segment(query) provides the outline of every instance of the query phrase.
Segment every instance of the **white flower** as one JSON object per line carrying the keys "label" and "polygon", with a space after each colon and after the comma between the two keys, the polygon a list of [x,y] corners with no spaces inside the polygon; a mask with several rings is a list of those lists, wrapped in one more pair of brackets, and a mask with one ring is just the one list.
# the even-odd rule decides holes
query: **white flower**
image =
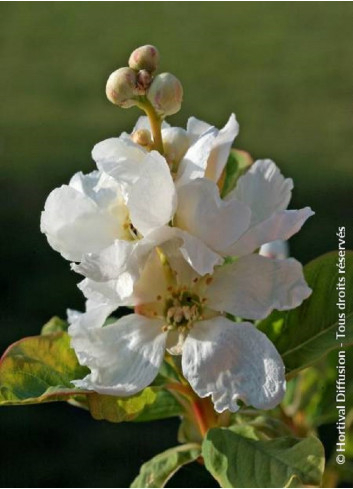
{"label": "white flower", "polygon": [[232,264],[217,267],[213,274],[200,275],[188,264],[180,251],[181,243],[179,237],[165,241],[149,253],[139,278],[134,284],[132,297],[127,304],[135,306],[135,312],[103,327],[105,320],[111,309],[108,305],[91,306],[83,315],[76,314],[71,321],[69,333],[80,362],[92,370],[85,379],[73,381],[76,386],[94,390],[100,393],[121,396],[132,395],[150,384],[157,375],[166,349],[173,354],[182,354],[182,364],[183,374],[200,397],[211,396],[218,413],[228,409],[235,412],[238,408],[238,400],[260,409],[271,409],[281,401],[285,388],[284,365],[272,342],[250,322],[234,322],[226,317],[226,313],[249,320],[264,318],[274,309],[285,310],[298,306],[311,292],[304,281],[301,265],[294,259],[272,260],[255,254],[240,258]]}
{"label": "white flower", "polygon": [[86,255],[80,265],[74,266],[75,270],[81,273],[86,277],[79,285],[86,298],[95,302],[107,305],[113,310],[119,306],[128,304],[132,299],[134,282],[137,280],[149,254],[157,246],[161,246],[172,239],[176,239],[181,254],[184,260],[201,276],[212,273],[215,266],[223,263],[223,258],[208,247],[200,240],[186,232],[174,227],[164,226],[152,232],[140,240],[126,259],[124,270],[122,266],[121,244],[117,242],[99,253]]}
{"label": "white flower", "polygon": [[[177,185],[181,185],[196,179],[205,177],[215,182],[220,178],[227,162],[231,146],[240,128],[233,113],[224,127],[220,130],[208,124],[193,117],[189,118],[186,129],[171,127],[165,121],[162,126],[162,138],[165,142],[166,158],[173,172]],[[121,171],[128,166],[122,159],[122,141],[131,141],[130,137],[126,132],[119,137],[111,138],[99,143],[93,148],[92,155],[99,169],[119,179]],[[144,116],[139,118],[131,134],[139,130],[150,130],[148,118]],[[133,155],[129,162],[135,157]]]}
{"label": "white flower", "polygon": [[[76,173],[69,184],[53,190],[47,199],[41,218],[41,231],[46,234],[51,246],[69,260],[85,263],[72,267],[77,271],[93,278],[107,276],[107,270],[113,267],[112,273],[122,272],[129,256],[140,238],[165,225],[173,218],[176,209],[177,197],[169,166],[165,158],[155,151],[150,152],[132,141],[130,135],[124,133],[118,138],[111,138],[96,145],[92,152],[92,157],[96,160],[99,170],[87,175]],[[225,138],[230,145],[234,135],[229,136],[229,127],[238,129],[233,115],[225,128],[220,131],[207,125],[207,132],[212,135],[207,137],[208,143],[204,145],[205,136],[196,137],[196,120],[189,121],[190,133],[183,139],[180,135],[181,128],[172,128],[164,122],[162,130],[171,154],[178,159],[188,149],[188,141],[194,142],[187,154],[186,160],[192,165],[197,161],[201,162],[201,153],[208,158],[215,159],[215,154],[222,153],[223,166],[227,158],[223,149]],[[133,131],[149,128],[147,118],[141,117]],[[98,272],[92,269],[92,264],[97,258],[104,268]],[[119,260],[109,265],[109,256],[119,256]],[[204,159],[202,163],[205,169],[208,162]],[[226,205],[231,210],[232,205]]]}
{"label": "white flower", "polygon": [[[291,197],[292,181],[283,177],[274,163],[268,160],[255,162],[246,175],[240,178],[238,184],[232,193],[224,200],[220,198],[219,191],[216,183],[206,178],[198,178],[183,185],[177,185],[177,199],[176,210],[172,220],[175,231],[179,228],[202,241],[205,245],[216,253],[223,256],[242,256],[253,252],[269,241],[289,239],[313,213],[309,207],[299,210],[285,210]],[[82,265],[75,268],[91,280],[97,280],[101,282],[108,279],[105,272],[109,266],[105,256],[94,255],[85,258]],[[111,264],[111,270],[119,270],[115,264],[121,252],[117,247],[115,254],[116,258]],[[110,273],[109,279],[117,278],[114,274]],[[93,283],[89,282],[89,289],[95,288]],[[196,267],[196,271],[202,275],[200,268]]]}
{"label": "white flower", "polygon": [[[278,240],[287,240],[298,231],[307,219],[315,213],[308,207],[298,210],[287,210],[293,186],[292,180],[284,177],[272,160],[258,160],[250,168],[248,172],[239,179],[235,188],[225,199],[221,199],[217,183],[226,165],[231,145],[238,132],[238,125],[233,113],[225,127],[219,131],[212,126],[194,118],[189,119],[186,132],[179,128],[172,128],[165,126],[162,132],[168,143],[167,148],[169,153],[177,154],[178,147],[173,153],[173,144],[179,145],[185,153],[179,162],[172,161],[172,168],[177,194],[177,202],[172,224],[203,240],[210,248],[224,256],[239,256],[254,252],[267,242]],[[122,167],[119,161],[121,138],[113,138],[96,145],[92,154],[99,168],[119,180]],[[140,118],[134,129],[145,129],[149,127],[147,118]],[[186,151],[188,140],[190,144]]]}
{"label": "white flower", "polygon": [[[118,138],[111,138],[96,145],[92,153],[100,171],[85,176],[77,173],[68,184],[53,191],[48,197],[42,217],[41,226],[52,246],[68,259],[81,262],[72,268],[87,278],[79,285],[88,299],[118,307],[131,296],[134,282],[138,277],[148,253],[153,247],[177,236],[182,240],[181,250],[188,263],[202,276],[213,271],[213,267],[222,262],[221,256],[242,256],[253,252],[269,241],[280,239],[285,240],[298,231],[303,223],[312,213],[310,208],[293,211],[286,210],[291,195],[292,181],[283,177],[274,163],[269,160],[257,161],[244,176],[240,178],[236,187],[224,200],[220,198],[216,180],[224,169],[232,142],[239,129],[233,114],[224,128],[219,130],[193,118],[189,120],[186,134],[190,144],[188,150],[185,138],[184,155],[179,163],[173,180],[168,161],[156,151],[149,152],[133,142],[130,136],[124,133]],[[165,125],[163,131],[172,151],[174,142],[180,143],[180,133]],[[134,130],[140,130],[149,127],[145,118],[141,118]]]}
{"label": "white flower", "polygon": [[174,214],[176,203],[176,192],[168,166],[164,158],[157,151],[147,152],[125,138],[120,138],[119,143],[119,157],[115,161],[116,178],[100,171],[85,175],[81,173],[74,175],[69,184],[56,189],[48,196],[41,219],[41,229],[46,235],[51,246],[69,260],[80,261],[90,253],[98,253],[114,243],[118,246],[122,263],[129,254],[138,240],[152,231],[168,223]]}
{"label": "white flower", "polygon": [[177,226],[197,236],[213,249],[224,256],[242,256],[253,252],[266,243],[277,240],[287,240],[300,229],[304,223],[314,212],[308,207],[298,210],[287,210],[293,184],[292,179],[285,179],[275,164],[270,160],[258,160],[250,168],[246,174],[240,177],[234,190],[223,200],[219,196],[218,188],[215,183],[204,179],[197,179],[178,188],[178,205],[174,221]]}

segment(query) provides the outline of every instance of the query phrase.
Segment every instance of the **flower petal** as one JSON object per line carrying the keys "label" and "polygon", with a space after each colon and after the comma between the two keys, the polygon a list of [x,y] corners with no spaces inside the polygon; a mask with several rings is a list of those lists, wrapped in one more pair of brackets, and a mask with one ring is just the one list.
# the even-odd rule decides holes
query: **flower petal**
{"label": "flower petal", "polygon": [[[140,116],[137,121],[133,129],[132,133],[140,129],[144,129],[151,130],[149,119],[147,116]],[[162,124],[162,129],[167,128],[171,127],[170,126],[166,121],[163,121]]]}
{"label": "flower petal", "polygon": [[198,274],[202,276],[208,273],[212,273],[215,266],[223,263],[223,258],[205,245],[201,240],[178,228],[174,227],[165,226],[148,234],[144,239],[140,241],[139,245],[135,250],[132,257],[136,263],[140,263],[154,247],[163,245],[169,241],[177,239],[180,242],[178,246],[182,255],[186,261]]}
{"label": "flower petal", "polygon": [[45,208],[41,216],[41,231],[47,235],[48,242],[55,250],[60,252],[64,258],[75,261],[80,261],[83,255],[90,252],[96,252],[108,246],[118,237],[119,231],[116,225],[116,219],[108,208],[101,207],[101,202],[96,202],[88,195],[82,193],[71,186],[64,185],[61,187],[53,190],[49,195],[45,204]]}
{"label": "flower petal", "polygon": [[205,177],[217,183],[227,162],[232,144],[239,131],[239,125],[235,117],[232,113],[226,125],[219,131],[214,143],[207,165]]}
{"label": "flower petal", "polygon": [[[160,247],[167,256],[171,266],[177,273],[177,282],[187,286],[197,274],[202,275],[213,272],[214,267],[223,263],[223,258],[211,250],[200,240],[177,228],[165,226],[153,232],[137,242],[127,260],[125,267],[119,269],[119,257],[114,250],[108,250],[106,263],[100,254],[95,262],[91,254],[89,264],[85,258],[83,265],[75,266],[75,270],[97,279],[84,279],[79,286],[86,298],[94,302],[110,305],[114,308],[121,306],[134,306],[141,303],[141,298],[139,294],[134,292],[134,288],[142,273],[147,261],[154,252],[156,247]],[[159,281],[155,271],[154,277],[147,273],[147,279],[153,286],[146,287],[148,294],[152,294],[154,298],[160,293],[155,291],[155,287],[159,287]],[[109,253],[113,252],[113,259],[111,271],[109,267]]]}
{"label": "flower petal", "polygon": [[214,128],[211,125],[192,116],[188,119],[187,126],[187,132],[190,136],[193,143],[194,142],[203,134],[211,128]]}
{"label": "flower petal", "polygon": [[111,138],[103,141],[95,145],[92,151],[92,157],[96,162],[98,168],[114,178],[119,182],[130,187],[136,181],[139,176],[142,166],[142,162],[148,152],[140,146],[136,144],[128,137],[121,137],[119,138]]}
{"label": "flower petal", "polygon": [[235,323],[223,317],[218,317],[209,320],[196,323],[184,343],[182,357],[182,368],[185,376],[197,394],[202,398],[211,395],[217,412],[222,412],[227,409],[235,413],[239,409],[238,400],[259,409],[271,409],[281,402],[285,391],[285,369],[281,358],[274,346],[264,334],[256,329],[251,323]]}
{"label": "flower petal", "polygon": [[225,312],[248,319],[261,319],[266,317],[273,309],[286,310],[294,308],[301,304],[311,293],[311,289],[308,287],[304,278],[301,264],[293,258],[281,260],[275,260],[256,255],[250,255],[239,258],[235,263],[217,269],[212,278],[212,282],[207,290],[208,306],[218,311]]}
{"label": "flower petal", "polygon": [[134,306],[132,298],[135,277],[129,272],[122,272],[117,279],[114,279],[103,282],[99,281],[95,281],[87,278],[82,281],[78,284],[78,288],[82,291],[87,300],[100,304],[109,306],[113,310],[120,306]]}
{"label": "flower petal", "polygon": [[280,240],[286,241],[293,235],[298,232],[308,218],[315,214],[309,207],[298,210],[285,210],[275,213],[269,218],[253,226],[247,231],[232,245],[223,251],[226,255],[239,256],[249,254],[261,247],[262,245],[271,241]]}
{"label": "flower petal", "polygon": [[250,220],[250,209],[241,202],[234,199],[227,201],[222,200],[219,195],[219,190],[216,183],[204,178],[195,180],[178,188],[178,206],[174,222],[176,226],[187,231],[196,236],[206,243],[209,247],[215,250],[222,250],[233,244],[245,231],[248,228]]}
{"label": "flower petal", "polygon": [[91,369],[91,373],[82,380],[73,381],[73,385],[86,389],[90,389],[102,394],[118,396],[127,396],[137,393],[150,384],[157,375],[164,356],[166,339],[166,333],[162,331],[163,322],[159,320],[152,320],[136,314],[132,314],[123,317],[114,323],[101,328],[82,329],[75,323],[68,329],[72,339],[71,344],[80,358],[82,364],[86,365]]}
{"label": "flower petal", "polygon": [[289,246],[287,241],[280,240],[276,240],[263,244],[259,250],[259,254],[263,256],[268,258],[279,259],[284,259],[289,257]]}
{"label": "flower petal", "polygon": [[164,296],[167,291],[168,284],[166,279],[166,275],[164,271],[160,256],[158,254],[156,249],[154,248],[150,253],[147,258],[142,271],[134,287],[134,305],[146,304],[158,301],[158,297]]}
{"label": "flower petal", "polygon": [[285,179],[278,168],[272,160],[258,160],[252,165],[247,173],[239,178],[236,188],[227,197],[228,200],[234,197],[248,205],[252,212],[251,224],[252,226],[268,218],[274,213],[286,209],[290,200],[293,183],[291,179]]}
{"label": "flower petal", "polygon": [[116,279],[125,269],[129,258],[134,248],[138,244],[135,242],[120,240],[116,240],[112,245],[104,249],[98,253],[89,253],[83,256],[81,264],[72,264],[71,268],[75,271],[95,281],[101,282]]}
{"label": "flower petal", "polygon": [[193,144],[192,144],[181,161],[179,165],[176,184],[181,185],[195,179],[204,177],[207,166],[208,159],[210,155],[217,134],[217,130],[212,126]]}
{"label": "flower petal", "polygon": [[90,360],[89,349],[90,347],[89,330],[100,330],[108,317],[112,312],[112,308],[106,305],[99,304],[98,306],[96,303],[94,307],[87,308],[85,314],[78,311],[70,310],[67,311],[68,319],[70,325],[68,331],[72,339],[72,342],[76,342],[78,346],[76,354],[81,365],[87,365]]}
{"label": "flower petal", "polygon": [[127,204],[130,211],[130,218],[134,226],[144,235],[168,223],[174,214],[176,206],[176,193],[175,188],[168,165],[163,157],[157,151],[153,151],[144,158],[143,167],[138,178],[132,187],[129,195]]}

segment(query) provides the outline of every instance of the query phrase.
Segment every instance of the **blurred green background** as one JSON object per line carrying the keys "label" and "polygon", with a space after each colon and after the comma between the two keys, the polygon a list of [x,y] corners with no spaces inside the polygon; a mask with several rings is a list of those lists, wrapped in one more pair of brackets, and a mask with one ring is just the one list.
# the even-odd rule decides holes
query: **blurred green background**
{"label": "blurred green background", "polygon": [[[139,45],[149,43],[158,45],[161,55],[161,70],[175,73],[183,82],[185,97],[181,112],[169,120],[174,125],[185,125],[188,116],[193,115],[221,127],[234,110],[242,128],[235,146],[247,150],[256,158],[271,157],[295,183],[293,208],[309,205],[317,212],[291,242],[291,254],[305,263],[319,254],[336,248],[336,229],[338,225],[349,225],[352,218],[353,164],[352,160],[353,8],[352,3],[294,2],[40,2],[2,2],[0,6],[0,143],[1,293],[0,300],[1,329],[0,336],[1,350],[21,337],[38,333],[42,324],[55,314],[65,316],[66,307],[83,309],[83,300],[76,288],[78,277],[70,272],[69,264],[50,248],[39,230],[40,213],[50,189],[65,183],[75,171],[90,172],[94,167],[89,153],[96,142],[132,128],[139,111],[117,109],[106,101],[104,92],[105,82],[110,72],[126,63],[130,52]],[[2,408],[0,422],[4,452],[1,459],[0,481],[1,487],[126,487],[137,473],[141,463],[160,451],[176,444],[177,420],[140,425],[114,425],[93,421],[88,414],[64,404],[35,407]],[[177,486],[208,487],[211,483],[195,465],[183,468],[173,484]]]}

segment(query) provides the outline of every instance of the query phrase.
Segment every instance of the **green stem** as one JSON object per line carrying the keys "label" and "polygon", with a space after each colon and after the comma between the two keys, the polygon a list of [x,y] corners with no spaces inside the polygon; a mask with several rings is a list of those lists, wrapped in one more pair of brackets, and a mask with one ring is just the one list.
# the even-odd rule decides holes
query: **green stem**
{"label": "green stem", "polygon": [[144,101],[139,103],[138,106],[145,112],[149,119],[154,144],[154,148],[158,151],[163,155],[164,151],[162,138],[161,131],[162,120],[161,119],[156,112],[153,106],[149,101],[150,100],[145,99]]}

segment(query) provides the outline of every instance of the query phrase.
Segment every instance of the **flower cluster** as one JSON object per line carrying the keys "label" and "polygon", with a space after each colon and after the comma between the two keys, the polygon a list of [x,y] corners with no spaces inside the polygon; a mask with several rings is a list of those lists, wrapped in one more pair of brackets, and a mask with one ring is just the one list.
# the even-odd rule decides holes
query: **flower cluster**
{"label": "flower cluster", "polygon": [[[116,396],[129,396],[149,385],[157,375],[165,354],[180,355],[183,375],[199,397],[211,396],[217,412],[238,410],[238,400],[261,409],[270,409],[281,401],[285,388],[284,366],[281,357],[267,337],[256,328],[255,321],[264,318],[274,309],[285,310],[296,307],[312,293],[305,281],[300,263],[292,258],[274,258],[268,253],[258,253],[263,244],[277,240],[287,241],[313,213],[310,208],[287,210],[293,186],[292,180],[284,178],[272,160],[260,160],[253,163],[225,196],[220,192],[233,141],[238,133],[238,124],[233,113],[221,131],[191,116],[185,129],[172,127],[162,119],[180,108],[182,93],[180,82],[171,74],[154,75],[159,57],[154,46],[144,46],[132,52],[128,68],[121,68],[108,77],[107,96],[113,103],[126,107],[138,104],[148,115],[139,118],[131,134],[125,133],[97,144],[91,154],[98,168],[87,175],[76,173],[68,184],[53,190],[47,199],[41,220],[41,228],[51,246],[72,263],[73,270],[85,276],[79,286],[87,300],[86,313],[69,312],[71,343],[81,364],[89,367],[91,374],[73,383],[78,387]],[[121,306],[133,307],[133,312],[118,319],[106,319]]]}

